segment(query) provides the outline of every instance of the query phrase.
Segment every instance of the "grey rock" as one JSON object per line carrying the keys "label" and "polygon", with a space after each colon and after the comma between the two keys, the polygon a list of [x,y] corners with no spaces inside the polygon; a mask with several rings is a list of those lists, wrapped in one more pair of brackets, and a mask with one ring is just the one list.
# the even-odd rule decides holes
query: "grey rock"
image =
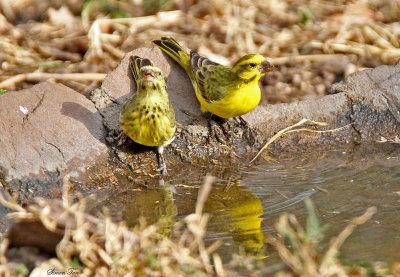
{"label": "grey rock", "polygon": [[108,149],[104,142],[105,134],[105,129],[102,123],[102,118],[92,103],[82,95],[63,85],[50,83],[42,83],[25,90],[10,92],[0,95],[0,162],[1,174],[7,182],[19,180],[35,179],[44,180],[57,180],[59,176],[68,173],[74,175],[85,170],[86,166],[107,153]]}
{"label": "grey rock", "polygon": [[310,150],[317,147],[327,149],[338,148],[344,145],[356,145],[362,143],[372,143],[384,141],[398,141],[400,137],[400,62],[393,66],[380,66],[374,69],[367,69],[350,75],[342,81],[333,85],[330,89],[334,94],[325,96],[318,99],[282,104],[259,106],[253,111],[243,116],[258,132],[258,141],[265,141],[280,130],[297,122],[304,118],[312,120],[326,122],[330,124],[325,129],[344,128],[336,132],[318,133],[299,132],[284,136],[275,142],[271,149],[290,152],[306,148]]}

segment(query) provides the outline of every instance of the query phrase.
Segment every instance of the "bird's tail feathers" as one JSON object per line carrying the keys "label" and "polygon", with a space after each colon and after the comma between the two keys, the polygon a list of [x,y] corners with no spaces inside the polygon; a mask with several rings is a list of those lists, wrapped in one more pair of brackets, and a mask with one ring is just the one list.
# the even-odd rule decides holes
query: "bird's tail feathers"
{"label": "bird's tail feathers", "polygon": [[130,56],[129,65],[134,78],[137,84],[138,84],[140,78],[139,73],[141,67],[146,66],[152,66],[152,62],[148,59],[144,59],[137,56]]}
{"label": "bird's tail feathers", "polygon": [[172,58],[176,61],[188,72],[191,70],[190,67],[190,57],[188,53],[181,47],[177,41],[172,38],[168,37],[163,37],[159,40],[154,40],[153,43],[166,53]]}

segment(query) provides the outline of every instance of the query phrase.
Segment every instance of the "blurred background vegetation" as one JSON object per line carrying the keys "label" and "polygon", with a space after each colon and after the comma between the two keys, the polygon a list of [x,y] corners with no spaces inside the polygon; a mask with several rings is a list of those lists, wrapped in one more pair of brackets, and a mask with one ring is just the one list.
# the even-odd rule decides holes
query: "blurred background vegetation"
{"label": "blurred background vegetation", "polygon": [[139,47],[151,47],[151,40],[164,36],[172,36],[182,44],[220,63],[230,64],[243,55],[249,53],[258,53],[266,56],[279,69],[262,79],[263,103],[287,102],[318,97],[326,94],[329,86],[355,71],[384,64],[394,64],[400,57],[400,0],[341,0],[327,1],[305,0],[98,0],[1,0],[0,8],[0,89],[13,90],[25,88],[43,80],[54,79],[82,93],[99,86],[103,75],[64,76],[56,75],[68,73],[106,73],[114,69],[125,53]]}

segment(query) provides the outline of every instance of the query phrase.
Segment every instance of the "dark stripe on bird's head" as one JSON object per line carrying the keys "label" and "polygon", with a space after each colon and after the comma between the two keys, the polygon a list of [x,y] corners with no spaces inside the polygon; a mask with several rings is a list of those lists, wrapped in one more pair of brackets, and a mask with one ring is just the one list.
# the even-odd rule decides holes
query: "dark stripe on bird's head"
{"label": "dark stripe on bird's head", "polygon": [[248,79],[244,79],[243,82],[246,83],[246,84],[251,82],[255,80],[256,77],[257,79],[257,75],[254,75],[254,76]]}
{"label": "dark stripe on bird's head", "polygon": [[262,56],[257,54],[248,54],[242,57],[235,63],[233,67],[241,65],[246,65],[250,63],[262,64],[261,63],[266,59]]}

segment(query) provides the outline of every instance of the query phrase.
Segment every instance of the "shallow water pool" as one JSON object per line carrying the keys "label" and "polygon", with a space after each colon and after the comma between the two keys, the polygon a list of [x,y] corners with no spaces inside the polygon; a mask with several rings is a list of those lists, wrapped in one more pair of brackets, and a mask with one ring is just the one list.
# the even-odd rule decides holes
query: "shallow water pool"
{"label": "shallow water pool", "polygon": [[115,220],[125,219],[131,226],[137,224],[141,216],[150,224],[162,219],[161,232],[170,236],[172,227],[177,220],[194,211],[198,190],[207,172],[219,177],[214,186],[203,210],[211,215],[206,237],[207,244],[221,238],[223,244],[218,251],[224,260],[229,260],[231,255],[239,251],[262,258],[268,255],[271,262],[276,261],[277,255],[271,247],[267,246],[265,236],[274,233],[273,226],[281,213],[294,213],[302,224],[308,216],[303,201],[309,196],[316,206],[322,225],[328,225],[323,244],[327,244],[332,236],[338,235],[352,218],[361,215],[368,207],[376,206],[378,210],[371,220],[356,229],[342,247],[341,257],[355,261],[400,260],[400,146],[395,144],[365,146],[349,151],[337,151],[316,153],[281,159],[266,157],[259,159],[254,165],[237,168],[221,168],[214,166],[192,169],[183,169],[165,180],[164,185],[151,188],[126,188],[104,199],[101,204],[109,207]]}

